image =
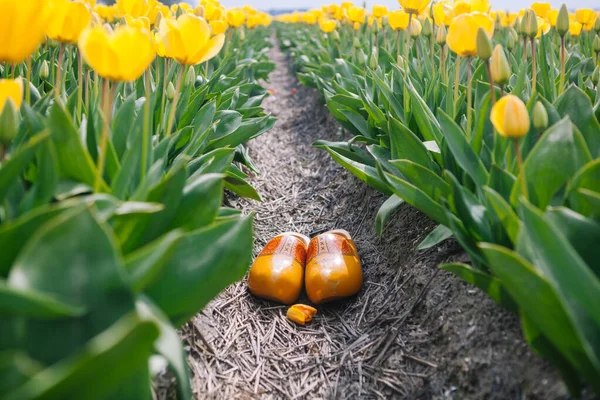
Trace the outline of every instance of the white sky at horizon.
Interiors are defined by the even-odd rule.
[[[298,9],[317,8],[324,4],[341,3],[341,1],[315,0],[291,0],[283,1],[261,0],[220,0],[222,5],[228,7],[236,7],[248,4],[258,9],[266,10],[275,9]],[[550,0],[549,2],[554,8],[558,8],[565,2],[570,9],[581,8],[600,8],[600,0]],[[504,10],[517,11],[534,2],[531,0],[491,0],[492,5],[492,9],[499,9]],[[388,6],[389,9],[399,9],[398,0],[377,0],[365,2],[369,8],[374,4],[380,4]],[[362,0],[354,1],[355,4],[360,5],[364,4]],[[191,0],[193,4],[197,0]]]

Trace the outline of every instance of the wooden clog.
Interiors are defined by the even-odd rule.
[[[313,238],[308,247],[305,277],[305,286],[308,297],[315,305],[354,295],[360,290],[363,280],[362,268],[355,245],[348,232],[343,230],[336,230],[324,233]]]
[[[303,286],[305,261],[309,238],[298,233],[288,232],[279,235],[270,240],[255,260],[250,270],[248,281],[249,290],[256,296],[287,304],[293,304],[298,298]]]

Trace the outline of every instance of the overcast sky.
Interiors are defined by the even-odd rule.
[[[288,0],[284,1],[262,0],[221,0],[221,4],[228,7],[240,6],[248,4],[260,9],[282,9],[313,8],[318,7],[324,4],[339,3],[338,1],[316,0]],[[512,11],[517,11],[533,1],[525,0],[490,0],[494,9],[508,9]],[[570,8],[594,8],[600,6],[600,1],[596,0],[569,0],[567,4]],[[397,0],[379,0],[375,1],[367,1],[368,8],[374,4],[383,4],[391,8],[398,8],[398,4]],[[557,8],[566,1],[563,0],[549,0],[550,3]],[[363,1],[355,1],[355,4],[362,5]]]

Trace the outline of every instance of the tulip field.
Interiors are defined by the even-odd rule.
[[[373,218],[365,220],[358,207],[350,211],[356,222],[386,237],[399,209],[410,205],[436,224],[410,252],[428,252],[445,241],[456,241],[466,257],[438,265],[484,293],[519,319],[523,340],[560,375],[571,396],[600,394],[600,12],[590,9],[552,8],[548,3],[535,3],[522,10],[495,11],[486,0],[400,0],[396,10],[377,5],[366,8],[347,2],[275,17],[251,7],[229,8],[214,0],[166,5],[157,0],[118,0],[111,6],[95,0],[0,0],[0,399],[157,399],[155,380],[169,371],[172,396],[182,399],[202,398],[189,365],[190,339],[181,337],[189,323],[230,285],[243,280],[256,252],[255,225],[271,216],[256,215],[252,206],[268,195],[268,184],[254,185],[257,175],[265,182],[271,178],[254,159],[258,137],[270,135],[278,122],[263,103],[282,94],[267,87],[276,65],[271,55],[281,50],[300,83],[317,94],[341,130],[335,140],[324,134],[313,145],[314,154],[323,154],[387,199]],[[260,363],[239,395],[254,398],[309,398],[317,387],[261,393]],[[318,325],[321,307],[298,306],[311,312],[307,322]],[[250,298],[245,290],[224,303]],[[357,304],[360,315],[378,313]],[[314,370],[327,376],[329,370],[315,363]],[[289,160],[281,158],[276,169],[288,168]],[[294,136],[294,122],[281,126]],[[225,340],[223,353],[232,352],[231,341]],[[284,88],[291,100],[298,89]]]

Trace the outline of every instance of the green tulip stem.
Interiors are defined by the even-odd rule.
[[[183,65],[180,66],[176,83],[176,87],[174,99],[173,99],[167,125],[167,129],[165,133],[166,137],[168,137],[171,135],[171,131],[175,119],[177,106],[179,98],[181,88],[183,73],[184,69],[185,69]]]
[[[80,82],[78,83],[77,112],[78,119],[81,123],[82,116],[83,94],[83,84],[85,81],[85,74],[83,71],[83,64],[81,55],[80,51],[77,51],[78,74],[82,77]]]
[[[492,76],[489,59],[485,61],[485,66],[487,71],[489,83],[490,85],[491,105],[493,106],[494,105],[496,101],[496,97],[495,88]]]
[[[523,40],[523,60],[526,64],[527,60],[527,37],[524,37]]]
[[[103,113],[104,121],[100,144],[97,166],[97,173],[94,188],[94,192],[97,193],[100,191],[103,178],[106,158],[109,130],[110,119],[111,101],[109,89],[109,79],[103,79],[102,88]]]
[[[31,61],[31,56],[27,58],[26,63],[26,83],[25,94],[26,104],[30,106],[31,96],[31,89],[30,87],[32,62]]]
[[[148,151],[149,132],[150,122],[150,97],[151,87],[150,89],[151,81],[151,72],[149,67],[144,73],[145,83],[145,91],[144,114],[143,127],[142,142],[141,165],[140,173],[141,181],[143,181],[145,177],[147,165]]]
[[[564,36],[561,36],[560,58],[561,65],[560,74],[559,86],[558,90],[558,94],[561,95],[564,89],[565,71],[565,63],[566,65],[565,56],[565,41]]]
[[[468,56],[467,61],[467,118],[467,123],[466,134],[468,140],[471,136],[472,118],[472,114],[471,110],[472,106],[472,77],[471,66],[472,58]]]
[[[401,54],[401,36],[402,32],[403,31],[399,30],[397,32],[397,56],[396,60],[398,60]]]
[[[446,60],[445,45],[440,46],[440,66],[442,73],[442,80],[447,86],[447,77]]]
[[[406,50],[405,48],[406,53],[406,57],[405,61],[407,68],[407,73],[408,71],[409,60],[410,52],[410,29],[412,21],[412,13],[409,13],[409,18],[407,28],[405,29],[406,41]]]
[[[537,67],[536,63],[535,44],[535,38],[532,38],[531,41],[532,66],[532,96],[537,90]]]
[[[64,44],[60,43],[59,48],[58,59],[57,63],[58,63],[54,90],[55,96],[55,100],[58,102],[62,94],[62,71],[63,67],[64,49]]]
[[[525,179],[525,172],[523,166],[523,162],[519,144],[519,139],[513,139],[515,154],[517,159],[518,169],[518,174],[521,185],[522,195],[528,200],[528,192]]]
[[[456,116],[456,110],[458,98],[459,90],[459,80],[460,74],[459,76],[461,56],[457,55],[456,58],[456,69],[455,73],[454,92],[454,97],[453,106],[454,116]]]
[[[433,40],[431,36],[428,38],[430,50],[431,63],[432,71],[432,78],[435,74],[434,57],[434,49]]]

